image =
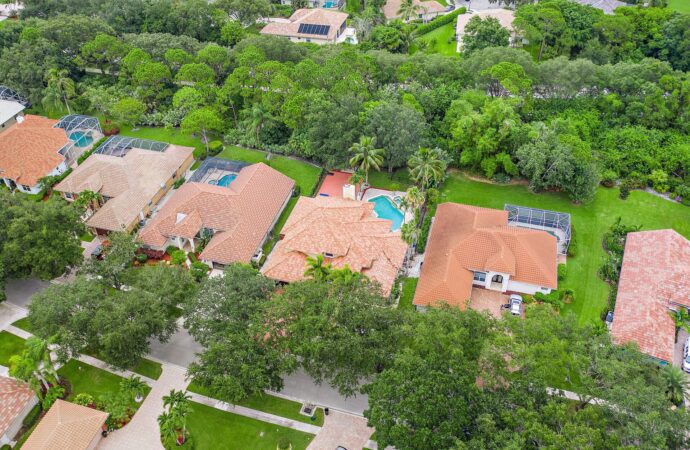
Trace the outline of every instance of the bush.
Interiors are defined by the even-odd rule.
[[[421,228],[419,236],[416,247],[417,252],[420,254],[424,253],[428,238],[434,214],[437,207],[433,206],[428,209],[424,222]]]
[[[102,128],[103,133],[106,137],[118,134],[120,131],[119,127],[115,124],[110,123],[110,124],[104,124]]]
[[[210,156],[214,156],[220,153],[223,149],[223,144],[220,140],[215,140],[208,143],[209,151]]]
[[[94,399],[90,394],[86,393],[81,393],[74,397],[73,403],[83,406],[88,406],[94,404],[95,400]]]
[[[567,256],[570,257],[575,257],[577,254],[577,249],[578,245],[574,226],[571,223],[571,231],[569,245],[567,251]]]
[[[183,264],[186,260],[186,255],[184,251],[177,249],[170,255],[171,257],[171,263],[175,265],[179,265]]]
[[[564,301],[565,293],[561,291],[555,290],[548,294],[544,294],[540,292],[534,293],[534,300],[544,303],[551,304],[555,309],[560,310],[564,305]],[[571,300],[572,298],[572,290],[571,293]]]
[[[194,263],[198,261],[198,259],[195,253],[191,251],[187,253],[187,256],[192,263]]]
[[[194,279],[198,282],[202,280],[203,278],[207,276],[209,270],[209,266],[204,263],[199,261],[196,261],[191,264],[190,273]]]
[[[621,186],[619,195],[620,199],[625,200],[629,197],[630,192],[630,188],[629,185],[624,182]]]
[[[169,246],[168,246],[165,251],[166,254],[171,255],[176,251],[179,249],[175,246],[171,246],[173,245]]]
[[[177,189],[184,184],[186,180],[185,177],[180,177],[178,180],[177,179],[173,185],[173,189]]]
[[[293,190],[292,197],[296,198],[300,196],[301,194],[301,189],[299,185],[295,185]]]
[[[656,169],[652,171],[648,178],[648,182],[654,190],[661,193],[666,193],[669,189],[669,176],[665,171]]]
[[[618,174],[613,170],[607,169],[609,170],[604,170],[601,175],[601,184],[606,187],[610,188],[614,186],[616,181],[618,178]]]
[[[280,450],[286,450],[290,448],[291,448],[291,443],[289,439],[283,436],[278,441],[277,448]]]
[[[23,420],[23,426],[29,428],[37,421],[41,412],[41,408],[40,404],[36,404],[30,411]]]
[[[440,27],[455,21],[460,14],[464,14],[466,12],[466,8],[464,6],[457,9],[450,13],[436,18],[426,24],[421,25],[416,28],[415,33],[417,36],[421,35],[426,34]]]
[[[136,260],[140,263],[146,263],[147,259],[148,261],[148,256],[144,253],[140,253],[136,255]]]
[[[558,264],[557,270],[558,276],[557,275],[558,281],[563,281],[567,276],[568,269],[566,265],[567,264]]]
[[[54,404],[57,399],[62,399],[65,395],[65,389],[60,386],[53,386],[48,388],[41,405],[42,409],[47,411]]]

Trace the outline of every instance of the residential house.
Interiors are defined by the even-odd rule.
[[[86,218],[86,225],[101,234],[117,231],[131,232],[152,210],[155,206],[193,163],[193,148],[146,140],[113,135],[101,145],[80,165],[54,188],[58,192],[68,201],[73,201],[84,191],[91,191],[100,195],[100,200],[94,204]]]
[[[690,308],[690,241],[672,229],[665,230],[634,232],[627,235],[611,330],[612,339],[619,345],[634,341],[642,352],[660,361],[673,364],[676,335],[675,324],[669,313],[682,309]]]
[[[606,14],[613,14],[614,10],[619,7],[626,6],[631,6],[623,1],[615,0],[573,0],[579,3],[585,5],[591,6],[601,10]]]
[[[0,86],[0,131],[8,127],[16,122],[18,117],[21,117],[24,110],[29,104],[24,98],[15,91],[5,86]]]
[[[546,231],[509,225],[509,212],[453,203],[443,203],[438,206],[427,243],[425,257],[413,303],[421,310],[442,302],[465,309],[472,296],[473,287],[504,293],[534,294],[538,292],[546,294],[557,288],[557,265],[558,243],[556,237]]]
[[[413,0],[414,5],[418,7],[417,10],[416,16],[411,18],[412,20],[417,19],[421,19],[424,21],[429,21],[441,15],[443,15],[449,12],[449,8],[434,0]],[[387,21],[401,18],[399,11],[403,0],[387,0],[381,9]]]
[[[497,19],[502,27],[508,29],[510,32],[510,44],[513,45],[517,42],[517,35],[512,24],[514,20],[515,16],[513,11],[505,9],[490,9],[486,10],[469,12],[465,14],[460,14],[457,18],[456,32],[457,40],[457,50],[458,52],[462,51],[464,46],[463,39],[465,35],[465,29],[470,20],[474,17],[478,17],[482,19],[491,18]]]
[[[13,441],[15,437],[22,427],[24,419],[38,402],[38,399],[33,390],[29,387],[27,383],[11,378],[0,376],[0,446],[6,445]]]
[[[259,257],[262,248],[291,197],[294,186],[293,180],[262,163],[241,167],[233,180],[225,186],[196,182],[189,182],[180,187],[140,232],[139,238],[146,248],[161,252],[171,245],[187,251],[199,251],[204,242],[204,247],[199,256],[200,260],[215,268],[236,262],[249,263],[253,257]]]
[[[323,254],[325,262],[335,268],[348,267],[355,272],[360,272],[380,284],[383,294],[389,295],[398,272],[403,264],[408,246],[401,238],[400,232],[391,232],[391,221],[377,218],[374,212],[374,203],[329,197],[300,197],[296,205],[281,232],[281,238],[261,269],[265,276],[287,283],[303,280],[308,258]]]
[[[317,8],[314,9],[297,9],[289,19],[279,18],[270,18],[265,27],[261,30],[260,34],[279,36],[287,38],[294,42],[308,42],[319,44],[350,43],[357,44],[356,30],[347,26],[348,13],[333,10]]]
[[[306,5],[310,8],[340,8],[344,6],[346,0],[308,0]],[[292,4],[292,0],[280,0],[281,5],[288,5],[288,6]]]
[[[79,405],[58,399],[40,421],[21,448],[25,450],[94,450],[98,445],[102,436],[102,428],[109,414],[99,410]]]

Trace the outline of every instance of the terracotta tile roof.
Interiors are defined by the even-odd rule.
[[[419,13],[427,14],[440,13],[445,12],[448,8],[433,0],[428,0],[424,1],[418,0],[414,0],[414,4],[418,5],[422,8]],[[387,20],[395,19],[401,16],[398,14],[402,1],[402,0],[387,0],[382,9],[382,11]]]
[[[70,141],[62,128],[52,128],[58,121],[33,115],[25,115],[23,121],[13,124],[0,134],[0,177],[12,179],[18,184],[34,187],[40,178],[46,176],[62,163],[66,159],[57,152]]]
[[[132,223],[160,189],[190,158],[194,148],[171,145],[163,152],[135,148],[122,157],[94,153],[90,156],[67,177],[55,187],[56,191],[77,194],[85,190],[90,190],[110,198],[87,222],[88,226],[111,231],[121,231]]]
[[[493,9],[478,11],[472,13],[460,14],[457,19],[456,33],[460,36],[464,35],[465,28],[471,19],[476,16],[480,17],[481,19],[485,19],[489,17],[497,19],[502,27],[512,31],[513,29],[512,23],[513,23],[515,17],[514,12],[510,10],[497,8],[498,9]]]
[[[335,40],[337,36],[338,31],[346,21],[348,14],[341,12],[318,8],[311,9],[297,9],[289,19],[270,22],[261,30],[261,34],[267,34],[280,36]],[[302,33],[298,32],[300,24],[322,25],[331,26],[326,36],[322,35]]]
[[[144,244],[156,247],[164,246],[169,237],[181,236],[187,238],[194,238],[203,227],[217,231],[199,257],[203,260],[224,264],[239,262],[248,263],[273,225],[290,195],[294,186],[293,180],[261,162],[242,168],[237,177],[228,187],[224,187],[201,183],[187,183],[180,187],[143,229],[138,237]]]
[[[424,262],[414,300],[414,305],[431,306],[440,301],[463,308],[471,296],[473,271],[509,273],[511,281],[522,282],[555,289],[557,285],[557,243],[555,237],[543,231],[508,226],[508,212],[453,203],[444,203],[438,206],[428,243]]]
[[[62,400],[57,400],[41,420],[22,447],[25,450],[82,450],[91,449],[90,445],[96,436],[101,433],[101,428],[108,416],[108,413],[87,407],[78,405]]]
[[[613,339],[618,343],[636,342],[642,352],[661,360],[669,362],[673,361],[675,334],[675,326],[668,314],[669,308],[675,304],[690,307],[690,242],[674,230],[649,231],[629,233],[627,237],[611,332]]]
[[[622,1],[614,0],[574,0],[581,4],[591,6],[602,10],[607,14],[613,14],[614,10],[619,7],[625,6],[629,6],[628,4]]]
[[[16,420],[18,415],[35,397],[34,391],[30,389],[27,383],[10,378],[0,376],[0,436],[4,435],[12,423]]]
[[[359,272],[380,283],[383,293],[388,296],[399,269],[403,263],[406,251],[408,246],[402,240],[399,232],[390,232],[391,221],[376,218],[373,212],[374,203],[324,197],[310,198],[301,196],[282,230],[284,237],[276,246],[262,268],[263,275],[285,282],[291,282],[303,280],[307,257],[330,252],[334,257],[326,259],[335,268],[341,268],[347,265],[354,271]]]

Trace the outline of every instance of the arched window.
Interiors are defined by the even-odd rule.
[[[503,283],[503,276],[501,275],[494,275],[492,278],[492,282],[499,283]]]

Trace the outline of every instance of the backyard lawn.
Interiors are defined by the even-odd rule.
[[[228,146],[217,156],[222,158],[253,163],[263,162],[280,172],[293,179],[300,188],[302,195],[309,196],[313,194],[320,177],[322,170],[321,168],[298,160],[282,156],[275,155],[269,160],[266,159],[266,153],[259,151],[232,146]]]
[[[417,39],[427,42],[430,48],[433,48],[437,53],[448,56],[455,56],[459,55],[457,51],[457,43],[454,38],[456,31],[456,22],[453,21],[449,23],[418,37]]]
[[[414,310],[413,300],[419,278],[405,278],[403,281],[401,296],[398,304],[398,308],[408,310]]]
[[[572,304],[566,305],[565,312],[571,311],[577,314],[581,322],[593,321],[599,318],[600,314],[607,304],[608,286],[596,275],[604,257],[601,242],[603,235],[620,215],[626,224],[641,225],[643,229],[653,229],[672,228],[685,236],[690,238],[690,208],[652,195],[641,191],[632,191],[627,201],[620,200],[618,189],[610,189],[600,188],[593,202],[585,205],[573,205],[564,195],[548,193],[536,194],[529,192],[527,187],[522,185],[496,185],[473,181],[458,172],[452,172],[442,189],[442,200],[500,209],[507,203],[570,213],[572,223],[576,236],[577,255],[568,259],[568,274],[566,280],[560,284],[559,288],[571,288],[575,294],[575,300]]]
[[[15,335],[5,331],[1,331],[0,334],[0,365],[7,367],[9,366],[9,359],[14,355],[21,353],[24,349],[25,340]]]
[[[310,417],[300,414],[301,404],[290,400],[267,394],[261,396],[257,395],[251,396],[237,403],[237,405],[265,412],[286,418],[318,426],[322,426],[324,421],[323,408],[318,408],[316,412],[316,418],[313,422]],[[214,395],[205,387],[192,381],[186,390],[209,397],[224,400],[223,398]]]
[[[679,12],[686,13],[690,13],[690,0],[668,0],[668,8],[672,9]]]
[[[259,450],[276,450],[279,439],[287,438],[291,444],[293,450],[304,450],[313,439],[313,435],[237,415],[197,403],[191,402],[192,411],[187,418],[187,426],[196,449],[233,449],[242,450],[246,449]]]
[[[26,317],[19,320],[11,324],[17,328],[18,328],[28,332],[31,332],[30,325],[27,317]]]
[[[118,392],[120,388],[120,383],[123,379],[122,377],[76,360],[71,360],[57,371],[60,376],[66,378],[70,383],[72,387],[72,391],[67,400],[71,400],[77,395],[81,393],[87,393],[98,399],[100,396]],[[133,402],[133,407],[138,408],[139,404]]]
[[[412,183],[410,179],[408,169],[399,169],[390,174],[386,170],[382,171],[369,171],[369,183],[372,187],[395,191],[405,191]]]

